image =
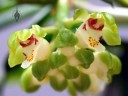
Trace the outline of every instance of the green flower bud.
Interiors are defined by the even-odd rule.
[[[121,62],[119,58],[113,54],[111,54],[112,56],[112,66],[111,73],[114,74],[119,74],[121,71]]]
[[[68,65],[68,64],[64,66],[62,70],[62,72],[63,72],[65,77],[68,79],[74,79],[78,77],[79,75],[79,70],[74,66]]]
[[[77,59],[81,62],[81,66],[83,66],[85,68],[89,68],[90,64],[94,61],[94,57],[93,52],[87,49],[81,49],[77,50],[77,51],[75,55]]]
[[[57,36],[55,40],[55,43],[56,47],[60,48],[68,46],[74,46],[78,41],[77,37],[75,37],[75,36],[70,30],[66,29],[62,29]]]
[[[31,92],[36,92],[34,91],[38,90],[39,86],[40,88],[40,83],[38,81],[32,74],[32,71],[30,66],[29,68],[24,71],[21,77],[20,84],[23,90],[30,93]]]
[[[112,66],[112,58],[111,54],[107,51],[103,51],[99,53],[98,54],[98,55],[101,61],[105,64],[106,64],[106,66],[110,69]]]
[[[44,79],[46,75],[50,68],[49,62],[46,60],[42,61],[37,61],[36,63],[32,64],[32,74],[40,81]]]
[[[61,66],[64,64],[65,64],[65,63],[67,60],[66,56],[61,53],[57,52],[53,52],[51,55],[49,60],[51,68],[54,68],[52,69],[57,68]]]
[[[67,81],[64,76],[60,73],[58,73],[54,76],[51,76],[50,79],[50,84],[52,87],[53,88],[58,91],[63,91],[67,86]]]
[[[90,85],[90,79],[88,75],[84,73],[81,73],[77,79],[73,80],[74,87],[79,91],[82,92],[80,91],[84,91],[88,89]]]
[[[78,28],[83,22],[84,21],[79,20],[67,19],[69,20],[65,20],[64,23],[64,27],[70,30],[75,33]]]

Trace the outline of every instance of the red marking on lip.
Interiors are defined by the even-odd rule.
[[[86,24],[84,24],[82,29],[86,30]]]
[[[101,30],[104,28],[104,24],[100,24],[98,28],[94,25],[98,24],[98,19],[90,18],[89,17],[88,22],[89,27],[95,30],[103,31]]]
[[[23,42],[19,42],[22,47],[26,47],[30,45],[34,42],[35,42],[35,46],[38,41],[33,35],[31,37],[27,39],[27,43]]]

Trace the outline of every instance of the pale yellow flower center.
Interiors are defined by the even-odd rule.
[[[34,50],[33,49],[32,53],[27,56],[26,60],[29,62],[31,62],[33,60],[34,56],[33,54]]]
[[[99,43],[100,42],[95,39],[91,37],[89,37],[88,40],[91,47],[97,47]]]

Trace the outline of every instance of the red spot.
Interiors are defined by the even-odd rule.
[[[104,36],[100,36],[99,39],[101,40],[103,37]]]
[[[86,24],[84,24],[82,29],[86,30]]]
[[[96,24],[98,24],[98,19],[90,18],[89,17],[88,22],[89,27],[95,30],[103,31],[101,30],[104,28],[104,24],[99,25],[98,29],[95,25]]]
[[[28,56],[24,53],[23,54],[24,56]]]
[[[27,39],[27,43],[25,42],[20,42],[20,44],[22,47],[26,47],[30,45],[34,42],[35,42],[35,46],[38,41],[33,35],[31,37]]]
[[[38,41],[35,37],[35,46]]]

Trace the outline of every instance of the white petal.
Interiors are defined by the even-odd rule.
[[[91,81],[90,85],[91,84],[88,90],[86,91],[88,92],[97,94],[100,93],[105,89],[106,83],[105,81],[101,80],[94,74],[90,74],[89,76],[90,76]]]
[[[40,42],[41,42],[39,46],[35,49],[34,56],[35,54],[35,60],[38,61],[42,61],[46,59],[47,59],[51,52],[51,49],[49,43],[44,39],[40,38],[39,41]]]
[[[92,47],[89,42],[88,40],[89,36],[86,31],[84,32],[77,30],[76,35],[78,39],[78,44],[77,45],[82,48],[89,48],[93,49],[97,51],[104,51],[105,49],[105,47],[99,42],[98,46]]]
[[[81,63],[75,56],[71,56],[68,61],[71,66],[77,66],[78,64],[82,64]]]
[[[38,44],[37,42],[36,46],[32,45],[25,49],[24,49],[27,54],[26,53],[24,53],[28,56],[32,54],[33,54],[33,56],[32,60],[28,61],[27,59],[23,62],[21,66],[22,68],[26,68],[30,66],[31,64],[36,62],[37,61],[42,61],[48,58],[48,57],[50,53],[51,52],[49,43],[44,39],[43,38],[39,38],[38,40]],[[31,50],[31,52],[32,53],[28,52],[27,51],[28,51]],[[30,53],[29,55],[28,53]]]
[[[68,57],[73,56],[75,53],[75,47],[63,47],[65,48],[61,48],[57,49],[60,50],[62,54],[63,54]]]
[[[32,62],[29,62],[25,60],[21,65],[22,69],[23,67],[24,69],[29,67]]]

